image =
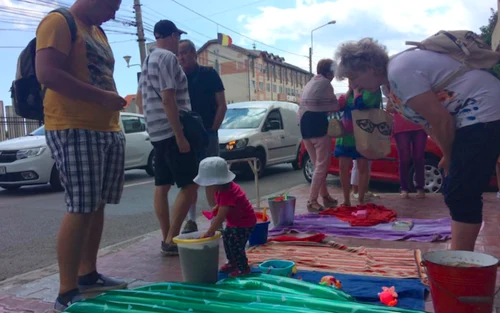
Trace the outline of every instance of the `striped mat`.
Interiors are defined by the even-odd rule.
[[[357,275],[397,278],[414,278],[421,279],[424,284],[427,284],[427,278],[421,265],[421,254],[420,250],[401,249],[389,249],[358,247],[350,247],[333,242],[323,244],[303,242],[272,242],[265,245],[252,247],[247,252],[247,256],[251,265],[257,265],[267,260],[275,259],[280,260],[289,260],[295,262],[299,270],[328,272]]]

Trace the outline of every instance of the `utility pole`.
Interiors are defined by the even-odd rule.
[[[312,75],[312,39],[311,41],[311,47],[309,49],[309,71]]]
[[[146,48],[144,31],[142,15],[142,12],[140,0],[134,0],[134,8],[136,21],[137,31],[138,41],[140,53],[140,64],[142,65],[144,61],[146,58]]]

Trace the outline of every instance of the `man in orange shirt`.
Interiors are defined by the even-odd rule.
[[[44,18],[37,29],[36,73],[39,81],[47,89],[44,101],[45,126],[47,143],[55,160],[65,192],[67,212],[63,218],[57,241],[57,250],[60,275],[60,290],[54,306],[56,311],[63,311],[71,304],[82,299],[81,292],[93,292],[127,287],[126,283],[98,274],[96,267],[96,262],[103,226],[105,204],[119,204],[123,188],[125,138],[120,128],[119,112],[127,102],[118,95],[113,77],[114,65],[114,57],[106,37],[99,25],[114,18],[122,0],[77,0],[68,12],[75,19],[78,34],[73,42],[68,22],[61,13],[51,13]]]

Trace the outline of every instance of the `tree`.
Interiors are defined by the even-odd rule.
[[[482,38],[488,46],[491,46],[492,36],[497,22],[498,16],[498,12],[492,8],[490,9],[492,15],[491,15],[488,21],[488,25],[487,25],[480,27],[481,35]]]

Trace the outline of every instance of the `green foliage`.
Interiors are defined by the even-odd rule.
[[[488,24],[484,26],[480,27],[481,35],[482,38],[488,46],[491,46],[492,35],[498,19],[497,11],[492,8],[491,9],[491,15],[488,21]]]

